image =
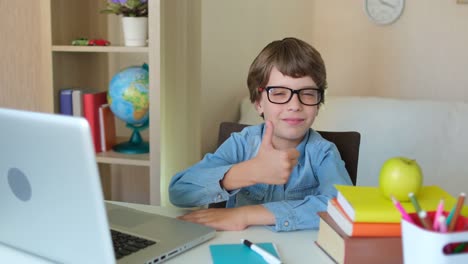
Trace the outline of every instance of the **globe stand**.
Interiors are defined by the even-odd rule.
[[[134,130],[133,131],[129,141],[120,143],[116,145],[113,146],[113,150],[117,152],[128,154],[140,154],[149,153],[149,143],[144,141],[143,140],[141,136],[140,131],[146,129],[148,126],[148,120],[147,122],[140,126],[135,126],[131,124],[127,123],[126,127],[128,127]]]

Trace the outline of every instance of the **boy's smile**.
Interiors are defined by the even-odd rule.
[[[318,112],[319,105],[311,106],[305,105],[300,102],[297,94],[293,94],[289,102],[282,104],[276,104],[269,101],[266,90],[261,93],[261,99],[256,102],[255,106],[259,114],[264,114],[264,119],[272,122],[274,127],[273,142],[274,146],[279,149],[295,147],[301,142],[305,134],[312,124]],[[306,76],[298,78],[294,78],[290,76],[284,75],[275,67],[272,68],[269,80],[266,86],[278,86],[287,87],[296,90],[306,88],[317,88],[316,84],[310,76]]]

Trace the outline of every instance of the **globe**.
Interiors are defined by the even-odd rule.
[[[147,128],[149,123],[149,80],[148,65],[144,64],[141,66],[132,66],[124,69],[114,75],[110,81],[107,98],[111,110],[115,116],[126,123],[127,127],[133,130],[129,141],[118,144],[113,147],[114,151],[132,154],[149,153],[149,143],[143,141],[139,131]]]

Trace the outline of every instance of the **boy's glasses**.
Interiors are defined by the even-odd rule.
[[[269,86],[265,88],[259,88],[259,93],[266,89],[268,99],[271,103],[278,104],[285,104],[289,102],[294,94],[297,94],[300,102],[305,105],[310,106],[314,106],[320,104],[322,99],[323,91],[317,88],[306,88],[295,90],[286,87],[278,86]]]

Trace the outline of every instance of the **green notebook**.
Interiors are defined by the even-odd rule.
[[[237,264],[242,263],[247,264],[263,264],[267,263],[262,257],[248,247],[243,244],[218,244],[209,246],[211,255],[212,256],[213,264]],[[260,243],[255,244],[277,257],[279,257],[275,245],[272,243]]]
[[[378,186],[353,186],[335,185],[338,191],[337,201],[353,222],[376,222],[399,223],[401,220],[401,215],[391,200],[383,196]],[[451,195],[441,188],[437,186],[422,186],[416,197],[423,210],[430,211],[435,211],[441,199],[444,199],[444,211],[449,212],[456,203],[456,199]],[[414,213],[415,209],[411,202],[401,202],[402,207],[409,213]],[[465,216],[468,215],[468,209],[465,205],[461,213]]]

